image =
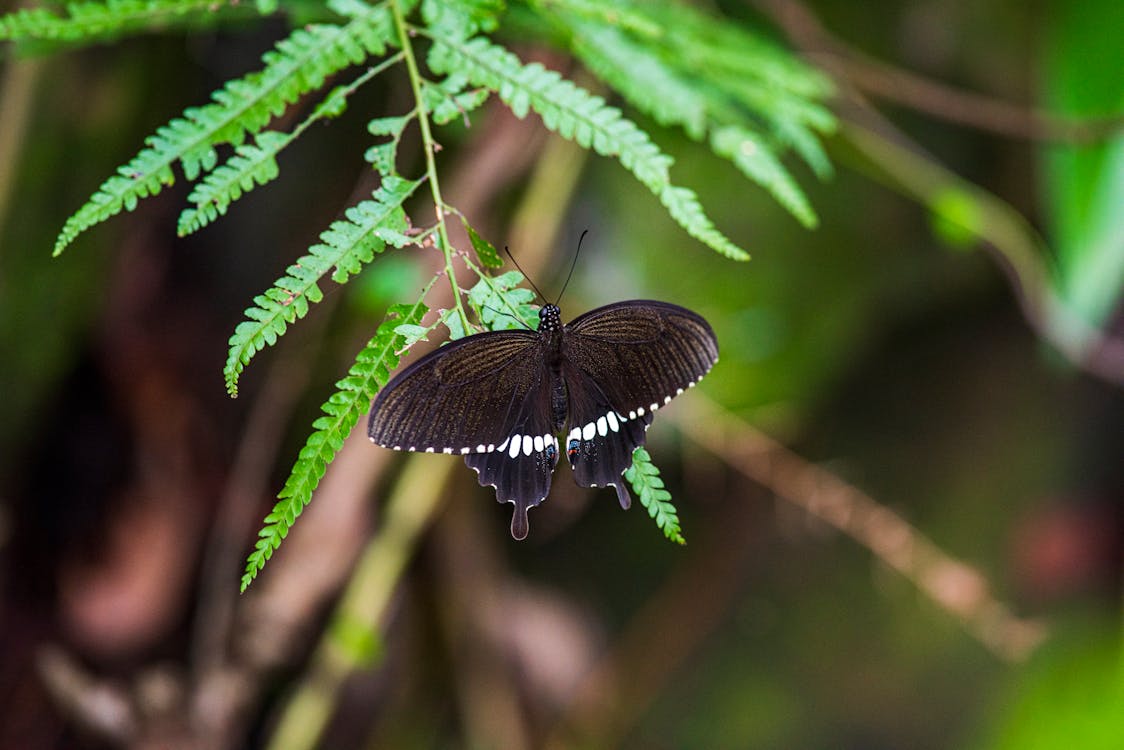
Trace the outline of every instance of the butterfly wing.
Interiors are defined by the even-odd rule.
[[[379,393],[371,408],[368,430],[370,439],[381,446],[401,450],[465,455],[466,463],[478,472],[481,485],[495,487],[498,501],[515,504],[512,532],[518,539],[527,536],[527,508],[537,505],[547,495],[558,452],[550,421],[549,384],[539,336],[529,331],[504,331],[478,334],[458,340],[422,358],[394,378]]]
[[[619,476],[631,465],[632,450],[644,443],[645,433],[655,411],[701,379],[718,360],[718,344],[713,331],[704,318],[683,307],[656,301],[636,300],[613,304],[588,312],[567,325],[562,347],[569,399],[567,454],[574,471],[575,481],[584,486],[615,486],[623,508],[628,506],[628,495]]]
[[[539,366],[539,379],[527,392],[511,418],[505,421],[505,438],[494,449],[465,455],[465,463],[476,471],[481,485],[495,487],[499,503],[511,502],[514,506],[511,527],[512,536],[519,540],[526,538],[529,529],[527,509],[539,505],[549,493],[552,475],[558,459],[558,440],[553,434],[550,403],[550,382],[544,367]]]

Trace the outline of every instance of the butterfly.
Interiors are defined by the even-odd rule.
[[[577,485],[615,488],[622,509],[631,505],[622,474],[631,464],[634,449],[644,444],[646,431],[656,411],[699,381],[718,360],[717,338],[705,318],[685,308],[660,301],[633,300],[615,303],[588,312],[563,325],[557,304],[545,304],[540,310],[537,330],[511,330],[479,333],[457,340],[423,357],[392,379],[377,395],[370,410],[368,437],[379,446],[400,450],[463,455],[467,465],[478,473],[479,484],[495,488],[498,502],[514,504],[511,535],[524,540],[529,530],[527,511],[546,499],[562,446],[557,435],[565,434],[565,451]]]

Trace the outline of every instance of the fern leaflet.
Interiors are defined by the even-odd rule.
[[[624,473],[624,477],[632,486],[642,504],[664,534],[666,538],[681,545],[687,543],[682,535],[676,508],[671,501],[671,495],[666,489],[657,467],[651,462],[651,458],[645,448],[637,447],[632,456],[633,463]]]
[[[522,118],[531,110],[539,114],[548,129],[600,154],[615,157],[669,208],[693,203],[693,211],[671,211],[672,215],[691,235],[704,241],[714,249],[735,259],[748,259],[747,253],[722,235],[705,216],[696,198],[688,201],[686,188],[671,188],[669,172],[672,160],[653,143],[646,133],[603,100],[537,63],[523,65],[513,53],[482,38],[475,38],[462,43],[445,38],[434,38],[429,60],[431,68],[439,72],[464,74],[474,83],[494,90],[516,116]]]
[[[518,286],[523,280],[523,275],[518,271],[510,271],[499,276],[491,277],[481,273],[479,282],[468,292],[468,299],[478,318],[488,330],[504,330],[521,328],[534,330],[537,326],[538,313],[532,303],[536,297],[531,290]]]
[[[423,299],[431,286],[431,281],[416,303],[391,306],[387,316],[365,348],[359,353],[347,376],[336,384],[337,391],[321,406],[323,413],[313,424],[313,429],[279,495],[279,501],[265,519],[253,552],[249,555],[241,584],[242,592],[246,589],[268,561],[312,496],[325,471],[362,415],[368,410],[375,395],[388,381],[391,371],[398,366],[404,339],[395,329],[404,325],[417,325],[428,311]]]
[[[179,161],[187,180],[195,180],[199,173],[213,169],[218,160],[215,146],[222,143],[241,144],[247,132],[257,132],[303,94],[320,87],[327,77],[352,64],[361,63],[369,54],[381,55],[393,38],[390,16],[384,7],[369,8],[346,25],[311,25],[298,29],[264,56],[265,68],[231,81],[212,95],[213,102],[202,107],[186,109],[182,117],[174,119],[146,140],[148,146],[101,185],[89,201],[67,220],[55,243],[54,254],[58,256],[81,232],[125,210],[132,210],[140,199],[159,193],[163,187],[174,183],[173,163]]]
[[[252,15],[254,10],[239,7],[235,2],[225,3],[214,0],[108,0],[104,2],[75,2],[67,5],[65,15],[61,15],[46,7],[23,8],[0,18],[0,41],[27,42],[31,41],[74,42],[92,41],[134,31],[162,30],[175,26],[187,26],[213,23],[220,15],[225,20]]]
[[[808,228],[818,225],[818,220],[805,195],[790,174],[758,136],[746,128],[731,126],[715,130],[711,135],[711,146],[716,153],[729,159],[749,178],[766,189],[787,209]]]
[[[421,183],[387,176],[371,200],[364,201],[345,211],[346,220],[334,222],[321,236],[323,243],[312,246],[308,253],[287,269],[286,275],[277,280],[272,288],[254,298],[255,306],[244,311],[248,319],[238,325],[229,341],[229,355],[224,371],[228,393],[237,396],[237,381],[245,366],[258,351],[274,343],[287,330],[287,326],[307,314],[309,303],[319,302],[323,295],[317,282],[335,266],[331,279],[340,284],[345,283],[378,253],[383,252],[388,239],[399,237],[408,224],[402,204]]]
[[[279,176],[276,155],[293,142],[314,123],[325,118],[339,116],[346,108],[347,98],[357,89],[387,68],[401,60],[400,53],[369,69],[350,84],[336,87],[315,109],[312,113],[288,135],[269,130],[258,133],[253,144],[244,144],[237,147],[234,156],[211,172],[195,186],[188,198],[193,205],[182,212],[178,222],[178,236],[185,236],[212,222],[219,216],[225,214],[230,204],[257,186],[264,185]]]

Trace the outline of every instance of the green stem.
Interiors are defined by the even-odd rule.
[[[405,53],[399,52],[375,66],[369,68],[344,88],[331,92],[324,103],[335,97],[341,97],[345,100],[357,90],[376,76],[403,59]],[[286,144],[295,140],[313,124],[322,118],[335,116],[320,105],[289,134]]]
[[[433,198],[441,248],[445,263],[444,269],[451,285],[454,307],[460,318],[465,331],[472,330],[462,303],[460,291],[453,266],[453,258],[452,245],[449,239],[445,218],[446,214],[445,204],[441,195],[435,161],[435,143],[430,130],[429,118],[422,92],[422,81],[404,18],[398,0],[390,0],[390,6],[406,63],[413,95],[417,104],[418,120],[426,163],[426,170]]]

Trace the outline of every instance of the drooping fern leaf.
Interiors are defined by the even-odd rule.
[[[375,335],[358,355],[347,376],[336,384],[337,391],[321,406],[323,413],[313,424],[313,429],[279,495],[279,501],[265,519],[253,552],[249,556],[241,583],[244,592],[279,546],[297,517],[309,502],[325,471],[362,415],[366,413],[374,396],[387,382],[400,360],[399,353],[406,339],[394,331],[401,325],[417,325],[428,311],[423,301],[429,286],[413,305],[395,305],[390,308],[387,318],[378,328]]]
[[[520,271],[510,271],[499,276],[491,277],[481,273],[480,279],[469,292],[468,299],[478,318],[488,330],[505,330],[517,328],[536,329],[538,320],[537,309],[532,305],[536,295],[530,290],[519,286],[524,277]]]
[[[673,160],[655,145],[646,133],[603,100],[537,63],[525,65],[511,52],[483,38],[475,38],[464,42],[434,37],[429,59],[430,67],[439,73],[463,73],[474,83],[495,90],[516,116],[523,118],[530,111],[537,112],[547,128],[600,154],[615,157],[655,194],[684,229],[719,252],[738,260],[748,259],[748,254],[718,231],[706,216],[693,192],[671,184],[669,170]]]
[[[256,186],[265,184],[277,178],[280,171],[276,161],[276,155],[293,141],[293,135],[266,130],[255,135],[254,143],[245,143],[237,147],[234,155],[225,163],[209,173],[201,182],[197,183],[188,197],[188,202],[194,205],[181,212],[177,226],[178,235],[182,237],[198,230],[226,213],[229,205]]]
[[[236,2],[223,2],[219,0],[106,0],[106,2],[73,2],[66,5],[65,12],[59,12],[47,7],[22,8],[0,18],[0,41],[27,42],[33,41],[64,42],[70,43],[99,41],[111,37],[137,31],[161,31],[176,27],[189,27],[212,24],[220,20],[232,20],[253,15],[254,9],[241,6]]]
[[[319,302],[323,296],[318,283],[333,267],[332,280],[344,284],[378,253],[383,251],[388,240],[399,238],[408,225],[402,204],[421,183],[388,176],[370,200],[364,201],[345,211],[346,220],[336,221],[320,236],[323,243],[312,246],[270,289],[254,298],[254,306],[245,311],[247,319],[238,325],[229,341],[229,352],[224,372],[228,393],[237,396],[237,381],[244,367],[258,351],[275,343],[291,323],[307,314],[309,303]]]
[[[806,226],[812,227],[818,224],[818,220],[803,191],[799,188],[791,174],[780,162],[761,138],[748,129],[736,126],[731,126],[712,131],[711,146],[716,153],[729,159],[749,178],[769,191],[777,200]]]
[[[670,493],[666,490],[658,469],[651,461],[650,456],[644,447],[637,447],[633,453],[631,466],[624,472],[624,476],[638,496],[641,503],[647,510],[667,539],[681,545],[687,543],[682,534],[676,509],[672,503]]]
[[[810,74],[804,80],[797,70],[784,69],[781,84],[746,76],[740,62],[719,65],[706,54],[713,67],[698,66],[693,59],[701,55],[697,50],[708,45],[710,36],[685,42],[689,30],[737,39],[753,50],[745,33],[716,30],[694,10],[680,9],[674,15],[679,24],[653,39],[638,39],[611,25],[594,24],[573,13],[560,13],[553,16],[571,36],[571,46],[586,65],[636,107],[664,125],[681,126],[689,137],[702,141],[709,131],[709,143],[716,154],[731,161],[746,177],[764,187],[805,226],[813,227],[819,222],[804,193],[776,154],[791,145],[821,176],[830,173],[830,167],[811,128],[828,129],[833,122],[821,106],[807,97],[807,92],[818,92],[818,79]],[[776,50],[764,49],[746,53],[756,57],[780,57]],[[757,131],[763,121],[773,131],[774,137],[766,140]],[[644,6],[659,18],[654,5]],[[691,23],[682,21],[690,13]]]
[[[174,183],[173,163],[179,162],[187,180],[195,180],[200,172],[212,170],[218,161],[215,146],[224,143],[240,145],[247,132],[255,133],[301,96],[322,86],[327,77],[350,65],[362,62],[369,55],[381,55],[394,37],[390,17],[385,8],[361,6],[366,10],[344,25],[311,25],[298,29],[263,56],[265,68],[230,82],[212,95],[212,104],[186,110],[181,118],[174,119],[146,140],[147,147],[110,177],[80,209],[68,219],[55,243],[54,254],[59,255],[81,232],[125,210],[132,210],[140,199],[159,193],[164,187]]]
[[[276,160],[278,153],[292,143],[314,123],[322,119],[339,116],[346,108],[347,97],[378,74],[401,59],[401,55],[396,55],[371,68],[348,85],[336,87],[299,126],[287,134],[266,130],[257,134],[252,144],[243,144],[237,147],[234,155],[224,164],[217,167],[196,184],[187,201],[193,205],[182,212],[178,222],[178,235],[185,236],[210,223],[225,213],[230,205],[244,194],[277,178],[279,170]]]

